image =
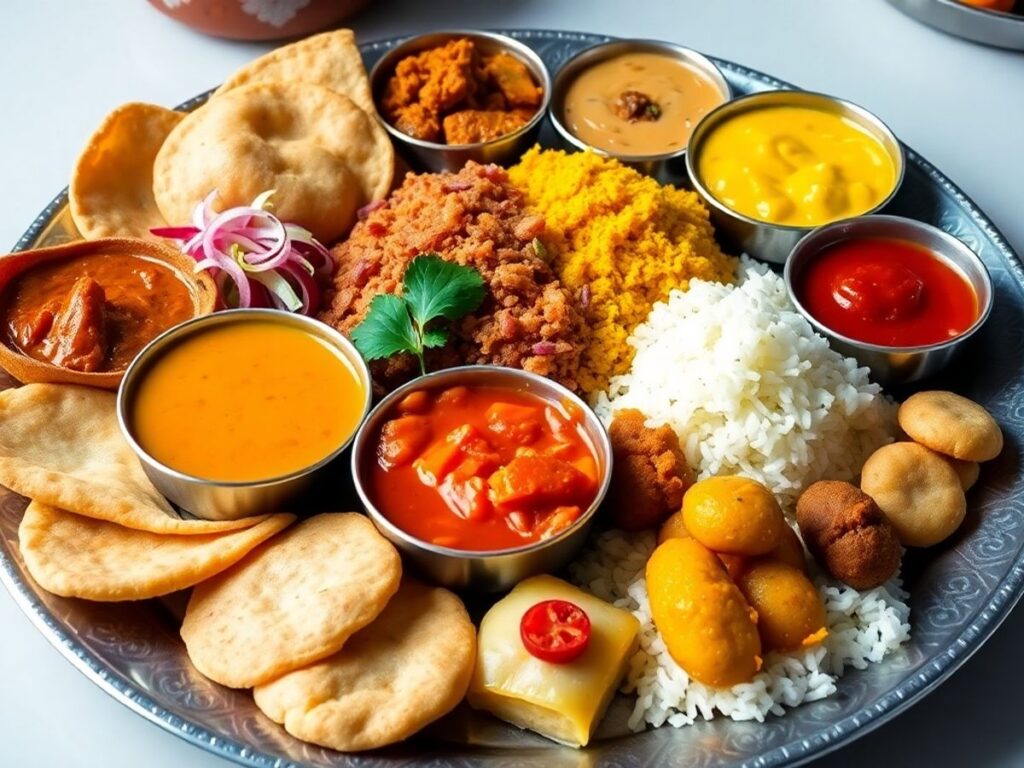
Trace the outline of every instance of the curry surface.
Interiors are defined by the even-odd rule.
[[[142,448],[156,460],[173,469],[195,477],[228,482],[265,480],[286,475],[317,463],[339,448],[355,431],[363,414],[365,390],[352,367],[335,349],[305,331],[273,321],[240,321],[214,327],[187,337],[156,360],[140,381],[131,415],[133,433]]]

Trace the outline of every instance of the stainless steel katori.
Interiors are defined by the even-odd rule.
[[[370,73],[370,83],[375,103],[379,104],[389,77],[393,74],[398,62],[410,55],[442,45],[454,39],[467,38],[473,41],[479,51],[485,54],[509,52],[526,65],[543,91],[542,101],[536,113],[528,123],[516,131],[489,141],[471,144],[451,145],[417,139],[399,130],[380,115],[378,119],[393,139],[399,152],[414,164],[430,171],[459,171],[469,159],[482,163],[505,163],[517,160],[536,140],[551,98],[552,82],[547,67],[533,49],[506,35],[480,31],[455,29],[440,31],[408,38],[389,50],[373,67]]]
[[[305,331],[336,351],[358,377],[365,394],[361,412],[363,417],[371,410],[372,388],[368,367],[351,342],[336,330],[312,318],[270,309],[238,309],[219,312],[187,321],[168,330],[149,343],[137,356],[126,371],[117,395],[117,417],[122,434],[137,456],[147,476],[162,495],[192,515],[209,520],[232,520],[259,514],[285,511],[287,503],[308,487],[316,477],[325,473],[353,440],[354,433],[328,455],[312,465],[288,474],[259,481],[227,482],[187,475],[163,464],[152,457],[139,445],[132,428],[132,405],[139,386],[153,363],[165,352],[187,337],[223,325],[261,320],[286,325]],[[267,349],[267,356],[273,356],[273,349]]]
[[[701,53],[673,43],[643,39],[631,39],[608,42],[585,49],[568,60],[555,75],[549,110],[553,126],[567,145],[573,148],[592,151],[603,156],[610,156],[666,184],[685,185],[688,179],[684,157],[687,151],[686,145],[674,152],[652,155],[619,155],[590,145],[575,135],[568,126],[564,114],[566,93],[573,82],[584,70],[600,62],[626,53],[643,52],[664,54],[672,57],[704,74],[721,91],[723,103],[732,99],[732,89],[716,65]]]
[[[907,384],[935,374],[945,368],[965,342],[981,328],[991,313],[993,302],[993,288],[989,273],[980,257],[958,239],[936,227],[913,219],[884,215],[867,215],[836,222],[820,227],[803,238],[793,250],[784,268],[784,280],[791,300],[796,308],[816,330],[828,339],[832,348],[870,368],[874,379],[885,386]],[[827,248],[842,241],[869,237],[907,240],[928,249],[966,278],[977,296],[979,314],[975,322],[963,333],[949,340],[933,344],[909,347],[892,347],[858,341],[836,332],[821,323],[801,304],[799,287],[802,270]]]
[[[431,580],[446,587],[484,592],[502,591],[510,588],[523,579],[539,573],[556,572],[568,563],[584,543],[596,512],[608,490],[612,468],[611,444],[606,431],[594,412],[578,397],[566,388],[547,378],[517,369],[486,365],[474,365],[443,370],[418,378],[393,391],[378,404],[363,423],[355,438],[351,460],[355,488],[365,509],[382,534],[398,548],[405,558]],[[583,431],[595,452],[602,481],[595,499],[574,524],[549,539],[515,548],[495,551],[468,551],[441,546],[416,538],[390,521],[375,504],[364,480],[365,468],[375,458],[376,440],[384,423],[392,415],[395,404],[413,391],[442,388],[455,385],[500,387],[530,393],[554,404],[568,402],[582,413]]]
[[[768,107],[806,107],[830,112],[852,121],[879,141],[888,152],[895,165],[895,184],[882,201],[864,213],[869,214],[883,210],[897,193],[903,181],[906,160],[903,147],[894,134],[878,117],[852,102],[815,92],[791,90],[777,90],[750,94],[730,101],[708,114],[698,125],[691,136],[685,161],[691,185],[709,209],[716,232],[724,244],[737,251],[768,262],[783,264],[796,244],[816,227],[774,224],[739,213],[717,199],[701,180],[698,167],[703,141],[722,123],[746,111]]]

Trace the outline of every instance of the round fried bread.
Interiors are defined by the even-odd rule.
[[[897,442],[879,448],[865,463],[862,470],[861,489],[872,498],[895,529],[900,542],[906,546],[925,547],[937,544],[952,534],[961,525],[966,513],[966,500],[960,478],[944,457],[919,444],[911,442]]]
[[[153,196],[153,164],[160,148],[172,130],[184,118],[184,114],[146,103],[128,103],[117,108],[108,115],[88,141],[78,158],[73,172],[69,189],[70,211],[76,227],[86,239],[123,236],[148,238],[151,228],[166,225]]]
[[[461,601],[453,593],[407,579],[380,616],[366,628],[352,637],[340,652],[327,659],[254,689],[256,706],[297,738],[341,751],[355,751],[371,749],[404,740],[455,707],[465,695],[475,662],[476,650],[475,630]]]
[[[276,514],[253,526],[236,531],[188,536],[139,531],[113,523],[82,516],[34,501],[26,509],[19,530],[19,547],[27,568],[34,579],[50,593],[98,601],[119,601],[149,599],[185,589],[213,576],[237,562],[256,546],[273,536],[294,521],[293,515]]]
[[[974,486],[979,478],[980,474],[980,464],[977,462],[967,461],[963,461],[950,457],[944,457],[957,474],[961,483],[962,488],[966,492]]]
[[[365,516],[354,513],[321,514],[304,521],[259,548],[230,569],[194,588],[180,631],[192,663],[204,675],[231,688],[249,688],[336,653],[352,635],[375,619],[397,590],[402,576],[399,555]]]
[[[255,82],[302,82],[320,85],[350,98],[370,115],[375,111],[369,81],[353,31],[349,29],[338,29],[309,37],[275,49],[245,65],[229,77],[213,94],[218,96],[240,86]]]
[[[914,394],[901,404],[898,413],[899,426],[915,441],[939,453],[965,461],[983,462],[994,458],[1001,452],[1003,445],[1003,436],[999,426],[985,408],[969,399],[948,391],[927,391]]]
[[[266,82],[240,86],[216,97],[186,117],[169,135],[156,157],[153,174],[153,190],[159,210],[171,225],[189,221],[194,207],[215,189],[220,209],[247,205],[263,191],[274,190],[274,213],[282,220],[308,228],[321,242],[329,243],[349,230],[360,207],[387,194],[394,171],[393,149],[386,133],[375,118],[362,110],[349,98],[321,86],[303,83]]]

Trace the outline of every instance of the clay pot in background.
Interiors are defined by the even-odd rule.
[[[149,0],[150,4],[166,15],[202,33],[220,37],[250,41],[278,39],[307,35],[334,25],[363,8],[370,0]]]

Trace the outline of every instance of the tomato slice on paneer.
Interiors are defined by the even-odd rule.
[[[592,493],[594,485],[591,479],[571,463],[554,457],[525,455],[515,458],[492,475],[489,481],[492,501],[498,506],[515,507],[551,505],[571,505],[584,499]]]

